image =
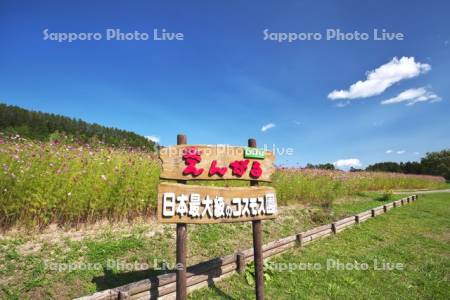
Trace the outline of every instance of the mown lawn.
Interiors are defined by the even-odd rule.
[[[450,299],[450,193],[421,195],[419,201],[401,208],[391,210],[386,214],[377,217],[334,236],[307,246],[302,249],[296,248],[272,260],[269,264],[272,268],[271,279],[265,284],[266,299]],[[190,299],[254,299],[254,287],[248,284],[243,275],[233,275],[232,277],[209,288],[197,291],[190,295]],[[305,269],[306,263],[317,264],[307,270],[278,271],[273,267],[285,268],[290,263]],[[404,270],[375,270],[375,262],[379,269],[383,263],[394,264],[402,264]],[[334,262],[349,263],[355,268],[359,265],[360,270],[351,270],[331,265]],[[362,270],[363,262],[368,265],[367,270]],[[356,203],[355,206],[365,206],[366,204]]]

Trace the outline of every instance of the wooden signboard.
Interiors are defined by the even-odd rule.
[[[160,183],[158,193],[158,199],[157,216],[159,221],[165,223],[193,223],[200,224],[250,221],[268,219],[275,219],[277,211],[277,205],[275,189],[271,187],[258,186],[250,187],[238,187],[228,188],[222,187],[200,186],[170,183]]]
[[[264,282],[262,244],[262,220],[275,218],[277,213],[277,204],[275,191],[272,187],[258,186],[259,181],[270,182],[274,169],[274,156],[272,152],[257,148],[255,139],[248,139],[248,147],[239,147],[223,145],[187,145],[187,136],[180,134],[177,138],[177,146],[168,147],[160,150],[160,158],[162,162],[162,171],[159,178],[177,180],[178,184],[165,182],[159,184],[157,215],[160,222],[177,224],[176,260],[179,267],[176,271],[176,300],[183,300],[187,299],[186,279],[187,223],[214,223],[252,221],[255,273],[255,283],[256,300],[264,300]],[[233,179],[250,180],[250,187],[220,187],[187,185],[187,180],[224,180]]]
[[[271,182],[270,178],[275,169],[274,164],[274,154],[270,151],[256,148],[242,147],[223,145],[179,145],[160,149],[160,158],[162,162],[162,171],[160,177],[164,179],[189,180],[224,180],[229,179],[252,180]]]

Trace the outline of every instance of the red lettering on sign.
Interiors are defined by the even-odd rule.
[[[251,168],[250,172],[250,176],[253,178],[257,179],[258,178],[262,175],[262,170],[259,162],[255,161],[254,161]]]
[[[188,175],[190,174],[194,176],[199,176],[205,170],[202,168],[197,169],[196,166],[201,160],[201,156],[202,152],[198,151],[196,147],[188,147],[183,150],[183,155],[182,157],[185,162],[187,166],[183,171],[183,175]]]
[[[241,177],[245,172],[247,168],[249,161],[250,160],[239,160],[241,161],[236,160],[230,164],[230,168],[232,169],[232,174],[238,177]]]
[[[217,167],[217,160],[213,160],[211,164],[211,166],[209,170],[209,175],[212,176],[216,174],[222,177],[227,171],[227,168],[225,167],[219,168],[221,167]]]

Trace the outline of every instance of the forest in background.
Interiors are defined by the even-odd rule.
[[[12,136],[17,134],[25,138],[42,141],[53,141],[60,142],[64,139],[74,143],[88,143],[92,145],[99,143],[114,147],[130,147],[150,151],[155,151],[156,146],[154,142],[144,137],[133,132],[86,122],[81,120],[54,114],[28,110],[15,106],[8,105],[0,103],[0,129],[5,136]]]

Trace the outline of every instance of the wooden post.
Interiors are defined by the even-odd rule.
[[[264,300],[264,280],[263,265],[262,242],[262,224],[261,220],[252,221],[253,237],[254,260],[255,266],[255,271],[256,293],[256,300]],[[252,138],[248,140],[248,147],[252,147],[256,148],[257,146],[256,139]],[[251,181],[250,184],[252,186],[257,186],[259,181]]]
[[[371,216],[374,217],[376,216],[375,211],[375,209],[371,209]]]
[[[358,225],[360,222],[360,217],[357,215],[355,215],[355,221]]]
[[[303,233],[298,233],[296,236],[296,241],[298,246],[302,248],[303,248]]]
[[[118,294],[118,298],[119,300],[123,300],[130,299],[130,296],[128,292],[124,291],[119,291]]]
[[[236,256],[237,270],[239,274],[243,274],[245,270],[246,266],[245,258],[245,254],[243,252],[239,252],[235,254],[237,255]]]
[[[337,233],[336,224],[334,222],[331,224],[331,228],[334,235],[335,234]]]
[[[187,300],[186,275],[186,255],[187,251],[186,247],[187,231],[187,225],[184,223],[178,223],[176,229],[176,260],[177,264],[176,277],[176,300]],[[187,144],[187,139],[186,135],[178,134],[177,137],[177,145]],[[182,184],[186,184],[185,180],[176,181]]]

